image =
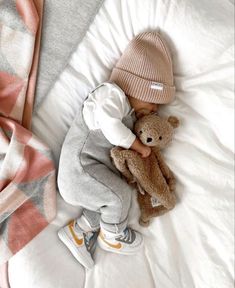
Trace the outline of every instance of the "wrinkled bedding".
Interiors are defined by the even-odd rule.
[[[78,288],[82,287],[91,288],[123,288],[192,288],[228,288],[233,287],[234,275],[233,259],[234,230],[234,168],[233,164],[234,150],[234,97],[233,84],[234,74],[233,51],[234,47],[233,30],[233,1],[153,0],[106,0],[100,10],[82,42],[73,54],[69,63],[65,68],[33,118],[33,131],[52,149],[57,165],[63,140],[78,109],[89,91],[98,84],[108,79],[111,70],[129,41],[137,34],[150,29],[159,31],[168,41],[173,59],[175,81],[177,92],[174,102],[160,109],[160,115],[175,115],[180,119],[181,125],[176,131],[174,140],[164,154],[166,161],[177,177],[177,204],[173,211],[154,220],[149,228],[143,228],[138,225],[139,209],[134,195],[129,219],[130,225],[144,234],[145,244],[144,250],[132,257],[108,253],[97,247],[94,257],[96,263],[95,268],[86,273],[59,240],[56,233],[59,228],[81,212],[79,208],[66,204],[58,194],[58,213],[56,219],[30,243],[9,261],[9,280],[12,288]]]

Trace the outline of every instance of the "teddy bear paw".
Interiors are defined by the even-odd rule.
[[[176,188],[176,180],[173,178],[172,178],[168,179],[167,183],[168,181],[169,190],[172,192],[174,192]]]
[[[114,157],[118,155],[123,149],[120,147],[117,146],[111,149],[111,156]]]
[[[167,207],[166,208],[170,210],[174,208],[176,203],[176,196],[174,194],[170,194],[168,200]]]

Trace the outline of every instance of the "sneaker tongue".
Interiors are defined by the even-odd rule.
[[[129,234],[129,229],[127,228],[124,229],[126,230],[123,230],[120,234],[116,235],[115,239],[118,240],[123,239],[123,240],[127,238],[128,238]]]
[[[94,233],[92,232],[86,232],[85,235],[86,239],[89,241],[92,237]]]
[[[124,235],[129,234],[129,228],[125,227],[127,228],[123,231]]]
[[[129,234],[129,230],[130,229],[126,228],[125,229],[122,233],[123,236],[125,236]]]

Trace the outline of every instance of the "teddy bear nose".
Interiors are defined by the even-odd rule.
[[[148,137],[147,139],[147,143],[152,142],[152,138]]]

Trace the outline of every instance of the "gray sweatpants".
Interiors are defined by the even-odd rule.
[[[113,147],[104,136],[101,130],[96,130],[90,131],[83,120],[82,109],[77,115],[66,137],[62,148],[59,166],[58,177],[58,186],[61,194],[65,201],[73,205],[82,206],[84,215],[93,229],[97,228],[101,225],[106,230],[117,233],[123,230],[127,225],[127,219],[131,201],[132,189],[121,177],[118,171],[111,162],[110,155],[110,149]],[[130,129],[133,125],[133,117],[129,114],[123,121]]]

